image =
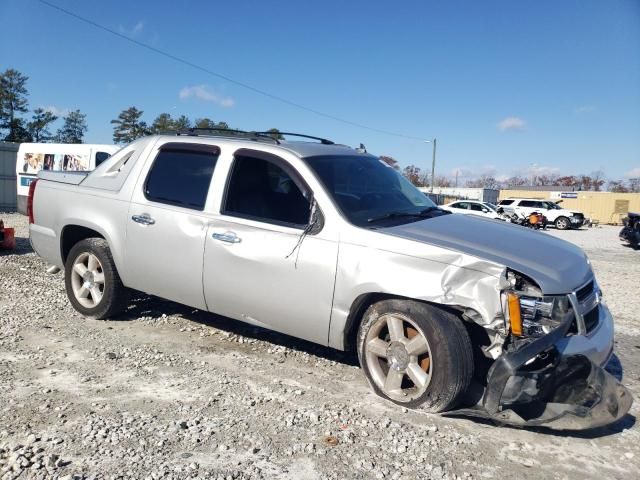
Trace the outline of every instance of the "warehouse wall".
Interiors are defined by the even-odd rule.
[[[0,142],[0,212],[15,211],[17,207],[16,184],[16,163],[17,153],[19,145],[14,143]]]
[[[577,198],[562,198],[561,207],[580,211],[593,220],[603,224],[621,224],[623,219],[628,212],[636,212],[640,213],[640,193],[623,193],[579,191],[570,193],[577,194]],[[513,190],[501,190],[499,198],[500,200],[508,198],[531,198],[557,201],[561,199],[561,192],[539,191]]]

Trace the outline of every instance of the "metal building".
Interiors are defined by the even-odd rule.
[[[16,143],[0,142],[0,212],[11,212],[15,211],[17,207],[16,184],[16,166],[17,152],[20,145]]]

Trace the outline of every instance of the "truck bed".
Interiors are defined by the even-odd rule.
[[[44,180],[67,184],[78,185],[85,179],[90,172],[82,171],[45,171],[43,170],[38,173],[38,177]]]

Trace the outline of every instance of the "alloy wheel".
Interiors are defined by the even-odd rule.
[[[83,252],[74,260],[71,275],[71,284],[74,295],[78,302],[86,308],[95,308],[103,298],[105,286],[105,278],[102,265],[97,256],[88,252]]]
[[[409,402],[421,396],[429,386],[432,377],[433,365],[430,346],[425,334],[414,321],[402,314],[383,314],[370,328],[365,339],[364,350],[367,366],[374,382],[389,398],[401,402]]]

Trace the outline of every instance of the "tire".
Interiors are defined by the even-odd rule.
[[[80,241],[72,247],[68,255],[65,267],[65,284],[67,295],[74,309],[85,316],[97,319],[104,319],[112,317],[126,309],[129,298],[129,290],[123,286],[107,243],[103,238],[89,238]]]
[[[555,227],[559,230],[565,230],[570,228],[571,226],[570,220],[566,217],[562,216],[556,219],[554,223],[555,223]]]
[[[420,408],[434,413],[449,410],[455,407],[469,388],[474,372],[473,350],[469,336],[461,320],[456,316],[432,305],[415,301],[394,299],[381,301],[369,307],[365,313],[359,328],[357,345],[359,361],[369,383],[376,394],[395,403],[408,408]]]

